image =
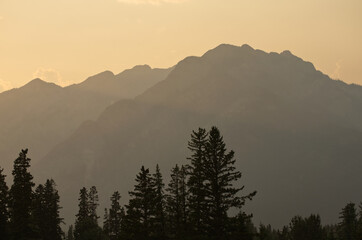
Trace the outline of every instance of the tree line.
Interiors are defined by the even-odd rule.
[[[111,204],[109,208],[104,210],[102,221],[97,212],[99,196],[95,185],[89,189],[84,187],[80,191],[78,201],[78,211],[75,222],[65,234],[61,228],[63,221],[59,214],[60,207],[58,194],[55,182],[50,179],[34,188],[33,178],[29,171],[30,160],[27,156],[28,150],[22,150],[14,163],[13,178],[13,185],[8,189],[2,169],[0,169],[0,239],[8,240],[51,240],[63,239],[72,240],[179,240],[185,239],[196,240],[334,240],[362,240],[362,202],[358,211],[354,203],[349,203],[342,210],[340,214],[340,223],[336,225],[322,226],[320,216],[312,215],[306,218],[295,216],[288,225],[280,229],[274,229],[269,225],[260,224],[257,228],[252,221],[252,214],[247,214],[241,210],[245,203],[256,195],[256,191],[246,194],[242,194],[244,187],[236,187],[235,183],[241,179],[241,172],[235,168],[235,155],[233,151],[228,151],[218,128],[213,127],[208,131],[202,128],[192,132],[188,147],[190,154],[187,165],[175,165],[171,170],[169,183],[165,185],[161,171],[157,164],[153,173],[143,165],[136,176],[134,188],[129,194],[129,203],[123,206],[120,202],[121,196],[119,192],[114,192],[110,198]],[[237,210],[237,215],[230,215],[231,209]]]

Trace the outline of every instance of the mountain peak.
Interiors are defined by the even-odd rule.
[[[143,65],[137,65],[132,68],[134,70],[151,70],[152,69],[149,65],[145,64]]]
[[[284,51],[280,53],[280,55],[287,56],[291,56],[295,57],[296,56],[292,54],[291,51],[287,50],[284,50]]]
[[[48,82],[47,82],[39,78],[36,78],[32,80],[23,86],[23,88],[34,88],[49,87],[53,87],[62,88],[54,83]]]
[[[112,72],[108,70],[101,72],[92,76],[87,79],[87,80],[93,78],[91,79],[95,78],[98,79],[102,78],[100,79],[106,78],[110,78],[114,77],[114,76],[113,72]]]
[[[255,50],[255,49],[251,47],[251,46],[247,44],[243,44],[241,47],[242,49],[247,50]]]

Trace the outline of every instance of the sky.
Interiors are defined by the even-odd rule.
[[[199,56],[222,43],[237,45],[248,44],[254,48],[270,52],[281,52],[289,49],[293,54],[313,63],[318,69],[332,77],[350,83],[362,84],[362,0],[194,0],[0,0],[0,92],[15,87],[20,87],[36,77],[63,86],[83,81],[89,76],[108,70],[118,73],[139,64],[148,64],[152,67],[163,68],[172,66],[187,56]]]

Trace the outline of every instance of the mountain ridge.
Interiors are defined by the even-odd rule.
[[[4,160],[0,163],[9,173],[13,161],[17,156],[19,149],[23,148],[27,148],[31,149],[33,158],[35,163],[43,157],[49,149],[53,147],[67,137],[80,126],[83,121],[94,119],[110,104],[124,98],[132,98],[139,94],[157,82],[163,80],[170,70],[168,69],[158,69],[154,70],[149,68],[147,72],[138,74],[139,68],[129,70],[127,76],[121,73],[116,75],[109,71],[102,72],[88,78],[79,84],[74,84],[66,87],[62,87],[55,84],[44,81],[38,78],[32,80],[20,88],[16,88],[2,93],[0,93],[0,135],[0,154]],[[117,89],[122,89],[122,91],[117,91]]]
[[[60,193],[64,198],[66,219],[70,219],[76,208],[76,197],[80,187],[94,185],[101,186],[100,192],[102,204],[107,203],[112,191],[119,190],[123,195],[131,189],[134,177],[142,164],[153,169],[158,162],[167,180],[170,168],[175,164],[185,164],[188,155],[187,144],[191,131],[200,127],[218,126],[223,134],[228,147],[236,151],[237,166],[247,177],[240,183],[259,193],[248,209],[253,212],[256,219],[280,226],[287,223],[296,214],[319,212],[328,224],[338,217],[329,210],[341,208],[348,200],[360,201],[362,195],[349,189],[357,189],[361,178],[357,170],[362,167],[358,157],[362,155],[359,145],[362,139],[362,88],[333,80],[315,68],[312,63],[307,62],[289,53],[268,53],[245,46],[222,45],[199,57],[188,57],[178,63],[165,79],[131,100],[121,100],[108,107],[97,119],[82,126],[69,138],[49,152],[37,168],[55,178],[61,188]],[[340,193],[337,198],[334,191]],[[291,196],[287,199],[280,196]]]

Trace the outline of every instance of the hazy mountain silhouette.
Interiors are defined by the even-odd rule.
[[[40,159],[53,147],[65,139],[86,120],[96,119],[101,112],[108,106],[121,99],[130,99],[140,94],[156,83],[166,78],[171,69],[152,69],[148,66],[137,66],[132,69],[126,70],[116,76],[111,72],[107,71],[88,78],[82,83],[63,88],[52,83],[48,83],[39,79],[35,79],[19,89],[14,89],[0,94],[0,145],[1,167],[6,168],[7,172],[10,172],[12,164],[20,149],[25,148],[31,148],[33,163]]]
[[[246,45],[241,46],[221,45],[200,57],[189,57],[178,63],[168,77],[133,100],[122,100],[108,107],[96,121],[87,121],[69,138],[49,152],[34,170],[46,177],[54,177],[59,186],[66,219],[70,218],[76,212],[78,191],[82,186],[95,184],[100,190],[101,199],[106,202],[112,191],[120,190],[125,202],[128,190],[132,188],[135,175],[142,164],[153,169],[158,162],[164,175],[168,177],[170,168],[177,163],[185,163],[188,155],[187,142],[193,129],[215,125],[220,128],[229,149],[235,149],[238,167],[244,174],[242,181],[249,191],[258,189],[258,196],[248,205],[256,219],[279,226],[288,222],[296,214],[305,215],[318,212],[327,223],[337,219],[337,211],[348,201],[361,201],[362,193],[359,189],[362,178],[360,171],[362,164],[362,87],[355,85],[350,85],[332,79],[315,69],[313,65],[293,55],[288,51],[280,53],[266,53]]]

